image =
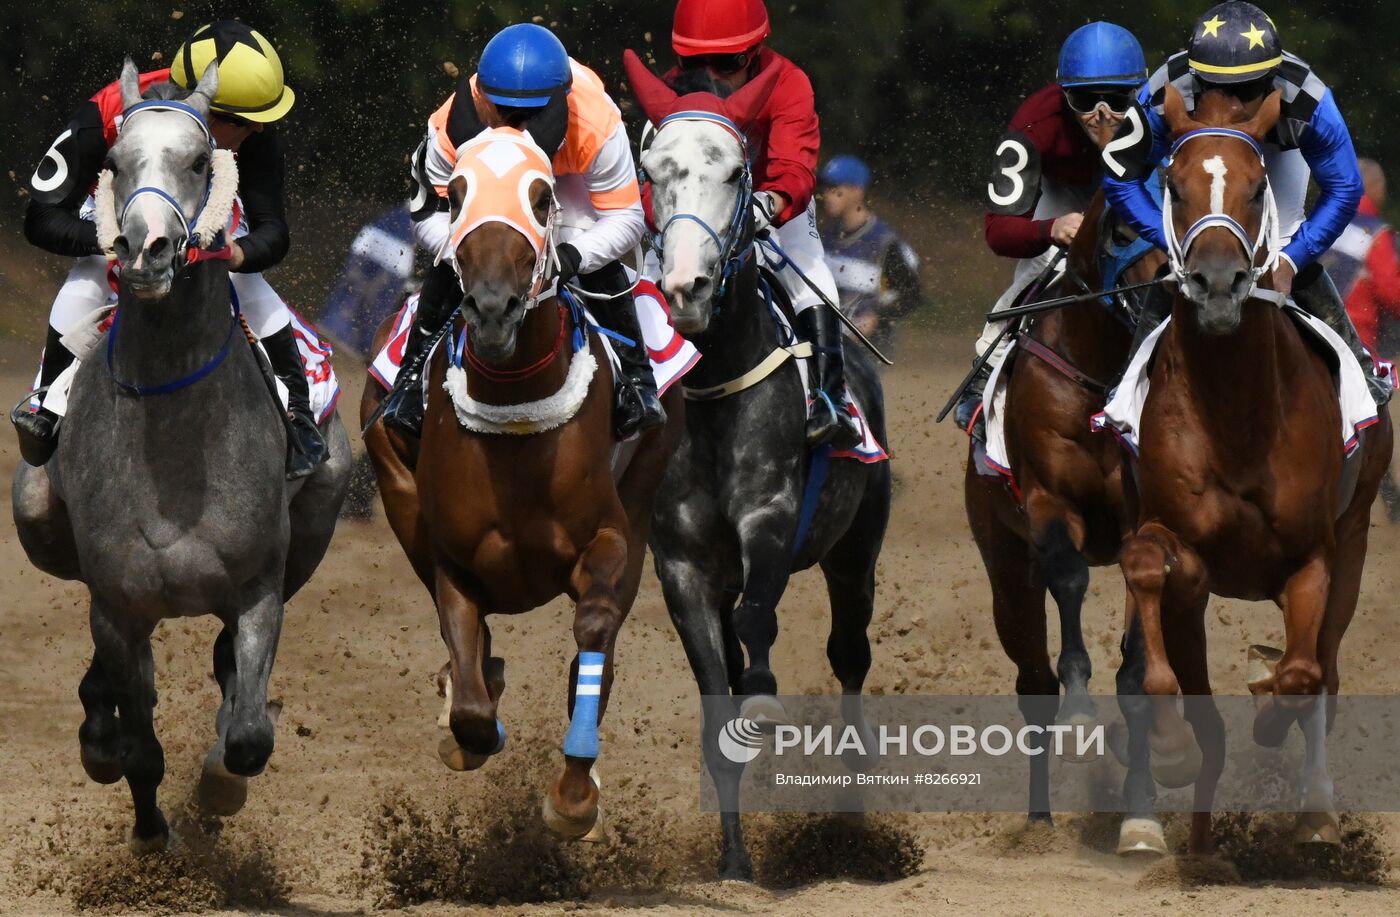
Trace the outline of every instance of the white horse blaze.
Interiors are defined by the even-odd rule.
[[[1217,155],[1204,161],[1202,165],[1204,171],[1212,176],[1211,195],[1211,210],[1213,214],[1224,214],[1224,197],[1226,186],[1226,175],[1228,171],[1221,156]]]

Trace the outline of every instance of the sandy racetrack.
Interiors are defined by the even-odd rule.
[[[0,537],[0,564],[9,571],[0,604],[0,911],[8,913],[246,908],[325,914],[423,902],[414,913],[455,913],[456,900],[501,908],[768,913],[1123,913],[1260,909],[1273,914],[1396,913],[1400,902],[1390,877],[1389,848],[1400,849],[1400,817],[1348,818],[1344,857],[1305,863],[1256,821],[1226,818],[1217,829],[1230,856],[1212,863],[1123,861],[1111,854],[1117,823],[1110,817],[1060,816],[1056,831],[1027,831],[1022,814],[875,816],[861,835],[843,823],[812,816],[746,818],[759,884],[714,883],[717,819],[697,810],[698,710],[693,681],[650,572],[620,642],[617,680],[602,737],[603,806],[613,841],[605,847],[560,845],[544,836],[538,817],[539,796],[560,767],[568,661],[574,650],[565,604],[495,623],[496,652],[508,660],[502,717],[511,735],[507,752],[474,774],[449,773],[436,758],[438,700],[429,679],[444,657],[433,609],[381,518],[370,524],[342,524],[324,567],[289,607],[272,687],[285,706],[269,771],[255,781],[245,811],[220,826],[183,814],[213,728],[217,689],[208,676],[214,620],[168,621],[157,635],[158,730],[168,759],[161,800],[183,842],[163,860],[134,862],[124,849],[131,805],[123,784],[102,788],[86,780],[77,759],[78,681],[90,653],[84,588],[48,579],[29,566],[7,522]],[[965,438],[930,420],[967,363],[965,341],[908,338],[888,382],[897,485],[895,511],[881,566],[869,691],[880,693],[1009,693],[1014,675],[994,638],[986,582],[962,514],[961,479]],[[1361,603],[1343,652],[1343,690],[1366,693],[1400,692],[1400,671],[1390,664],[1400,627],[1391,605],[1400,535],[1377,515]],[[775,669],[784,693],[834,691],[824,655],[827,612],[818,576],[798,576],[782,605]],[[1216,600],[1208,611],[1216,689],[1242,694],[1245,644],[1282,641],[1277,609]],[[1123,585],[1116,569],[1095,572],[1084,620],[1101,692],[1112,689]],[[362,373],[342,363],[345,415],[352,419]],[[6,472],[16,459],[13,435],[0,435]],[[4,392],[20,392],[23,373],[0,375]],[[1168,836],[1183,843],[1182,820],[1174,819]]]

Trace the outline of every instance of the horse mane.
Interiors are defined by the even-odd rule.
[[[692,69],[682,69],[673,77],[665,81],[680,96],[697,92],[707,93],[723,99],[733,94],[734,90],[726,84],[714,79],[706,69],[697,67]]]
[[[182,101],[188,98],[194,92],[169,81],[150,84],[142,95],[143,100]]]

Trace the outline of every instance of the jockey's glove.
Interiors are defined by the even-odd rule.
[[[752,209],[756,236],[763,233],[771,228],[776,217],[778,208],[777,200],[771,193],[764,191],[757,191],[752,196]]]
[[[582,260],[582,256],[575,246],[566,242],[556,246],[555,252],[558,263],[558,274],[557,279],[558,283],[563,284],[575,278],[578,273]]]

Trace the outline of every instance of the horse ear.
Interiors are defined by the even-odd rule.
[[[671,112],[678,97],[677,93],[656,76],[634,51],[626,49],[623,56],[623,63],[634,94],[647,118],[655,124]]]
[[[724,112],[730,120],[742,126],[746,126],[754,121],[762,111],[783,72],[781,68],[774,66],[764,70],[729,97],[723,100]]]
[[[131,58],[127,57],[124,62],[119,80],[119,84],[123,109],[129,108],[141,101],[140,78],[139,72]]]
[[[1169,83],[1165,88],[1163,111],[1169,127],[1173,135],[1179,135],[1195,128],[1197,124],[1187,112],[1183,97],[1177,88]]]
[[[1241,125],[1240,129],[1257,140],[1262,141],[1267,134],[1274,128],[1281,115],[1281,90],[1276,89],[1264,99],[1258,112],[1247,122]]]
[[[196,110],[203,116],[208,116],[210,106],[217,93],[219,82],[217,66],[216,62],[211,62],[207,67],[191,95],[186,99],[186,103]]]

